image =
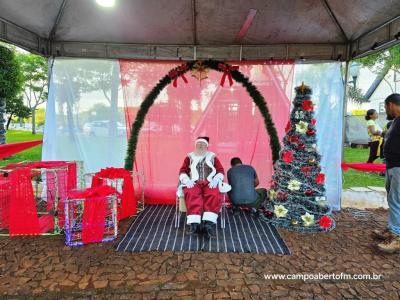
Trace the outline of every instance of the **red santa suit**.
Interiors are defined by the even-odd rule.
[[[224,177],[224,170],[222,165],[214,153],[207,151],[204,156],[199,156],[192,152],[187,155],[179,172],[179,177],[183,190],[187,212],[187,223],[201,223],[201,220],[216,223],[221,207],[221,196],[219,188],[220,188]],[[193,188],[189,186],[194,184]]]

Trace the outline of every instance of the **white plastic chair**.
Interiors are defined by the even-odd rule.
[[[186,213],[187,211],[184,196],[179,197],[178,195],[176,198],[176,207],[174,219],[175,223],[175,228],[179,228],[180,223],[180,219],[181,213]],[[221,222],[221,228],[225,228],[226,209],[226,200],[225,202],[226,196],[226,192],[222,193],[221,192],[222,197],[222,201],[220,214]]]

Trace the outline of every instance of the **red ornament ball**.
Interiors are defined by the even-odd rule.
[[[286,200],[288,196],[288,193],[284,192],[278,192],[277,197],[279,200]]]
[[[305,195],[309,197],[313,195],[314,193],[315,192],[311,189],[307,189],[305,192]]]
[[[308,136],[314,136],[316,132],[315,131],[314,129],[308,129],[306,133]]]
[[[293,136],[288,136],[288,141],[294,143],[298,143],[299,141],[299,136],[295,135]]]
[[[315,126],[317,122],[316,119],[313,118],[311,121],[311,123],[314,127]]]

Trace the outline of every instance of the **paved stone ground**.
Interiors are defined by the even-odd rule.
[[[400,254],[385,255],[378,253],[371,245],[373,241],[369,234],[373,228],[384,228],[387,211],[382,209],[366,211],[368,215],[354,217],[354,213],[347,209],[335,215],[338,225],[336,230],[328,234],[303,234],[279,230],[293,254],[289,256],[276,255],[195,253],[146,253],[136,254],[115,252],[112,244],[89,245],[81,248],[70,248],[66,247],[62,236],[52,237],[0,237],[0,298],[5,299],[35,298],[42,299],[154,299],[269,299],[273,298],[292,299],[400,299]],[[365,274],[382,274],[383,280],[371,281],[331,280],[302,282],[302,280],[265,280],[265,274],[319,273],[329,273]],[[127,220],[122,223],[121,234],[125,232],[131,220]]]

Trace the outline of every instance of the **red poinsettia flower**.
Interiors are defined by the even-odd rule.
[[[292,125],[291,124],[290,120],[289,120],[286,126],[285,131],[287,134],[290,130]]]
[[[298,143],[299,139],[299,136],[295,135],[293,136],[288,136],[288,141],[294,143]]]
[[[305,149],[305,145],[304,144],[300,144],[298,147],[299,150],[304,150]]]
[[[283,154],[282,158],[285,163],[290,163],[294,160],[293,153],[291,151],[287,151]]]
[[[302,105],[304,110],[307,111],[313,111],[313,104],[311,100],[304,100],[303,105]]]
[[[311,121],[311,123],[314,127],[315,126],[317,122],[316,119],[313,118]]]
[[[307,189],[305,192],[305,195],[308,196],[312,196],[314,193],[315,192],[311,189]]]
[[[319,223],[320,227],[325,228],[327,229],[331,227],[332,222],[331,218],[330,218],[327,216],[322,216],[319,221]]]
[[[316,134],[314,133],[316,133],[314,129],[308,129],[306,133],[308,136],[312,136]]]
[[[316,175],[316,183],[319,184],[324,184],[325,180],[325,174],[321,173],[320,173]]]

